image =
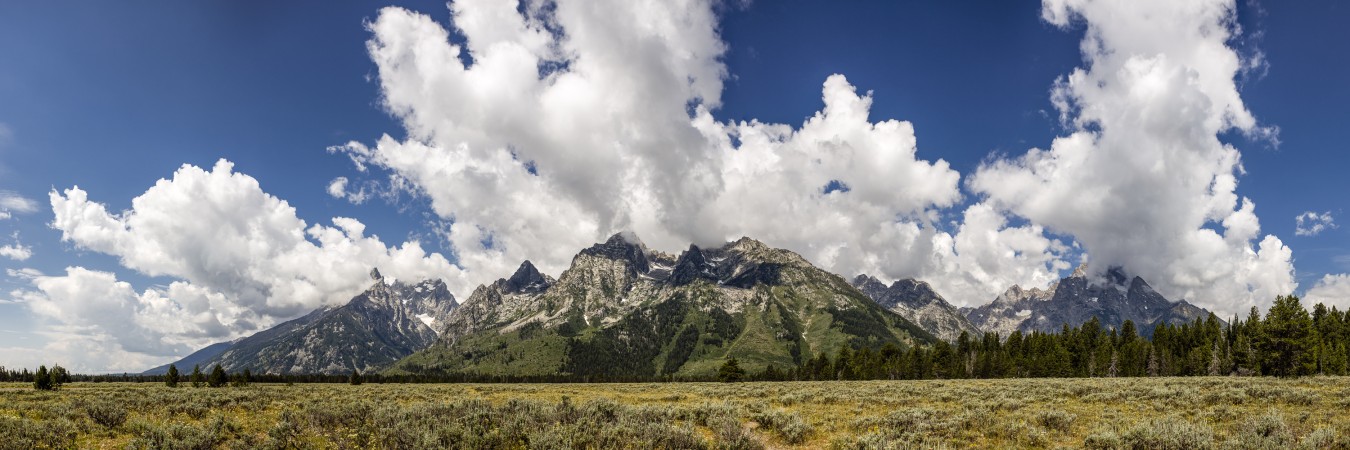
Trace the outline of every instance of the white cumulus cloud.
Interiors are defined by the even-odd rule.
[[[1060,233],[1074,236],[1091,256],[1090,269],[1099,271],[1117,265],[1150,281],[1159,291],[1173,299],[1184,298],[1224,315],[1269,305],[1277,295],[1295,290],[1291,251],[1274,235],[1261,236],[1254,203],[1236,194],[1237,178],[1243,171],[1238,150],[1219,140],[1220,133],[1233,129],[1255,138],[1272,138],[1277,130],[1260,126],[1242,102],[1235,79],[1244,66],[1243,58],[1227,44],[1236,32],[1233,0],[1184,1],[1152,0],[1121,2],[1080,0],[1045,0],[1043,19],[1062,28],[1085,22],[1087,31],[1081,47],[1086,64],[1055,84],[1052,98],[1071,133],[1055,140],[1049,149],[1033,149],[1020,157],[988,161],[968,181],[972,190],[986,197],[990,203]]]
[[[345,177],[337,177],[330,182],[326,190],[331,197],[338,198],[345,198],[346,194],[346,187],[348,183],[348,179]]]
[[[1329,307],[1335,306],[1342,311],[1350,310],[1350,274],[1327,274],[1308,290],[1302,299],[1302,302],[1306,308],[1321,302]]]
[[[415,241],[387,247],[377,236],[365,236],[365,226],[353,218],[333,218],[333,226],[307,225],[288,203],[264,192],[254,178],[233,171],[233,164],[222,159],[210,171],[184,164],[171,179],[163,180],[133,200],[131,209],[114,215],[77,187],[50,194],[54,216],[53,227],[77,247],[116,256],[123,266],[151,276],[165,276],[178,280],[165,289],[135,294],[127,283],[115,281],[112,274],[72,268],[65,277],[37,277],[29,305],[50,305],[38,311],[67,323],[78,325],[81,312],[64,310],[78,306],[61,298],[81,299],[79,287],[97,283],[105,298],[118,299],[107,306],[144,321],[170,317],[190,317],[176,322],[186,328],[158,329],[163,335],[210,338],[230,336],[293,317],[323,305],[343,304],[370,284],[367,274],[373,266],[399,279],[458,278],[460,271],[439,254],[429,254]],[[111,329],[101,322],[88,324],[123,340],[133,329]]]
[[[18,243],[13,244],[8,244],[0,247],[0,255],[7,258],[18,261],[24,261],[32,256],[31,248]]]
[[[356,141],[333,149],[350,157],[360,172],[379,166],[392,173],[388,188],[425,195],[438,215],[453,222],[448,234],[466,278],[457,293],[506,274],[526,258],[552,274],[563,271],[577,250],[618,231],[633,230],[652,247],[673,252],[692,242],[708,246],[746,235],[799,252],[820,266],[842,274],[866,272],[890,278],[919,276],[933,280],[960,304],[986,302],[1010,284],[1051,280],[1062,244],[1042,237],[1039,226],[1006,229],[1006,220],[982,205],[965,213],[987,218],[963,238],[937,229],[941,211],[961,204],[960,175],[943,160],[927,160],[919,154],[914,129],[908,121],[871,119],[872,94],[861,93],[841,74],[827,78],[822,87],[823,108],[798,126],[757,122],[719,122],[711,113],[719,104],[726,69],[719,59],[725,51],[709,1],[558,1],[555,8],[528,7],[522,13],[507,2],[468,1],[451,4],[453,30],[464,36],[464,46],[452,44],[449,30],[429,17],[399,8],[385,8],[370,26],[374,36],[367,46],[376,65],[385,107],[404,123],[407,140],[384,136],[370,146]],[[985,239],[994,249],[962,247],[961,242]]]
[[[31,247],[23,245],[19,238],[19,233],[16,231],[10,235],[14,241],[13,243],[0,246],[0,256],[19,261],[24,261],[30,258],[33,254]]]
[[[1319,213],[1312,211],[1308,211],[1296,216],[1296,235],[1301,236],[1315,236],[1328,229],[1336,229],[1338,226],[1334,223],[1334,219],[1330,211]]]

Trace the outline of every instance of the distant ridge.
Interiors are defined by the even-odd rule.
[[[888,286],[874,277],[867,275],[859,275],[852,280],[851,284],[884,307],[904,317],[940,339],[949,342],[956,342],[963,331],[973,338],[979,338],[983,333],[970,322],[964,314],[948,302],[927,283],[913,279],[900,279]]]
[[[967,316],[973,324],[986,333],[993,332],[1005,337],[1013,331],[1030,332],[1059,332],[1065,324],[1074,328],[1096,316],[1105,327],[1118,327],[1126,320],[1132,320],[1141,334],[1150,335],[1159,324],[1166,323],[1177,325],[1208,317],[1210,312],[1184,301],[1172,302],[1154,290],[1140,277],[1128,277],[1122,268],[1113,268],[1098,277],[1089,277],[1083,266],[1070,275],[1044,289],[1027,289],[1014,285],[989,304],[968,310]]]
[[[201,364],[204,368],[218,363],[231,373],[247,369],[255,373],[290,374],[346,374],[353,370],[363,372],[376,371],[436,341],[437,334],[433,326],[442,327],[445,320],[458,305],[443,282],[438,279],[412,284],[387,282],[377,270],[372,270],[372,286],[342,306],[319,308],[307,314],[231,343],[216,344],[175,363],[181,372],[195,364]],[[151,371],[167,370],[167,365]]]
[[[162,375],[167,374],[170,364],[175,365],[181,374],[189,373],[194,365],[200,365],[214,358],[229,348],[234,343],[229,341],[212,344],[203,348],[173,363],[160,366],[150,369],[141,373],[143,375]],[[209,370],[206,367],[202,370]]]

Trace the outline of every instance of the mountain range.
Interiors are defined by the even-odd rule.
[[[814,267],[797,254],[745,238],[712,249],[692,246],[677,256],[648,249],[631,234],[619,234],[578,254],[556,281],[545,277],[526,261],[512,277],[479,287],[449,319],[441,337],[434,345],[394,364],[387,373],[455,373],[481,375],[616,377],[708,377],[729,357],[737,358],[746,370],[759,370],[766,366],[791,367],[818,353],[834,354],[841,347],[930,345],[936,338],[908,320],[878,305],[838,276]]]
[[[993,333],[1005,337],[1013,331],[1058,332],[1065,324],[1075,326],[1095,316],[1109,328],[1131,319],[1145,335],[1160,323],[1191,322],[1210,313],[1183,301],[1169,302],[1139,277],[1127,278],[1123,270],[1113,269],[1098,277],[1089,277],[1082,268],[1044,289],[1013,286],[988,305],[958,310],[923,280],[901,279],[888,284],[866,274],[849,280],[815,267],[799,255],[746,238],[711,248],[690,247],[676,256],[648,248],[632,233],[621,233],[578,253],[556,280],[525,260],[511,276],[479,287],[459,304],[441,279],[391,283],[373,269],[371,287],[341,306],[328,306],[241,339],[209,346],[175,363],[181,371],[221,364],[228,372],[344,374],[352,371],[409,374],[607,378],[701,378],[711,376],[728,357],[737,358],[748,371],[771,366],[786,370],[818,354],[834,355],[842,346],[880,348],[889,344],[901,349]],[[145,374],[163,374],[168,365],[149,370]]]
[[[1177,325],[1208,317],[1210,312],[1184,301],[1172,302],[1154,290],[1140,277],[1129,278],[1121,268],[1111,268],[1101,277],[1090,277],[1082,266],[1069,276],[1044,289],[1035,288],[1027,289],[1014,285],[992,302],[966,311],[971,322],[985,332],[993,332],[1005,337],[1013,331],[1030,332],[1059,332],[1065,324],[1075,326],[1097,317],[1105,327],[1118,327],[1126,320],[1132,320],[1142,335],[1151,335],[1154,328],[1163,323]]]

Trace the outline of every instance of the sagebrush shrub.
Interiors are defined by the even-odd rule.
[[[124,406],[108,400],[96,400],[88,403],[83,408],[87,416],[96,423],[106,428],[115,428],[122,425],[126,420],[128,414]]]
[[[1207,426],[1200,424],[1195,424],[1178,417],[1173,416],[1165,418],[1156,419],[1137,425],[1123,436],[1126,447],[1131,448],[1158,450],[1195,450],[1210,449],[1214,447],[1214,438],[1213,431]]]

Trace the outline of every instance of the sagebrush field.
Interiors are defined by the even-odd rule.
[[[767,448],[1137,448],[1162,449],[1243,448],[1350,448],[1350,377],[1313,377],[1296,379],[1212,378],[1020,379],[1005,380],[619,384],[457,384],[413,385],[263,384],[224,388],[166,387],[162,384],[73,383],[56,392],[40,392],[20,383],[0,384],[0,448]]]

